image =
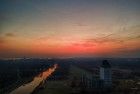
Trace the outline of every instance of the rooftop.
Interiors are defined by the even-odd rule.
[[[108,68],[112,67],[111,66],[107,60],[103,60],[102,63],[101,67]]]

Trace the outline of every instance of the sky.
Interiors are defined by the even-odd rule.
[[[90,57],[140,57],[140,0],[0,0],[0,58],[7,58],[30,57],[79,57],[81,56]]]

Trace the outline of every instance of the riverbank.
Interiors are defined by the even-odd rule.
[[[22,80],[15,82],[17,83],[14,83],[9,86],[5,88],[0,89],[0,94],[8,94],[14,90],[22,85],[29,83],[33,80],[34,77],[29,77],[31,78],[27,78],[21,79]]]
[[[15,90],[14,90],[9,94],[31,94],[34,90],[35,88],[36,90],[36,86],[37,88],[40,84],[41,83],[45,80],[48,78],[46,77],[48,77],[54,72],[57,67],[56,63],[53,67],[51,67],[47,70],[43,72],[39,75],[34,78],[33,81],[32,81],[29,83],[23,85],[19,87]]]
[[[72,85],[73,77],[77,77],[80,78],[80,74],[83,73],[85,73],[85,71],[80,68],[73,66],[71,66],[69,72],[67,79],[61,79],[63,80],[54,79],[53,81],[53,78],[49,80],[45,81],[44,86],[43,84],[43,88],[40,88],[40,86],[37,88],[35,90],[32,94],[70,94],[75,93],[75,92],[80,94],[79,91],[80,93],[80,88],[74,88],[72,87],[73,83]]]
[[[45,93],[50,94],[70,94],[71,92],[70,93],[71,89],[67,83],[68,83],[67,80],[59,80],[55,81],[46,81],[44,84],[44,88],[38,88],[35,90],[36,91],[31,94],[47,94]]]
[[[72,90],[71,86],[70,88],[71,81],[70,83],[71,79],[71,76],[74,75],[70,72],[73,70],[70,70],[66,78],[65,77],[65,75],[61,75],[64,79],[57,79],[57,74],[54,75],[54,78],[53,78],[46,80],[44,84],[43,83],[43,88],[40,88],[40,86],[37,88],[35,90],[32,94],[71,94]],[[59,74],[58,76],[60,76]]]

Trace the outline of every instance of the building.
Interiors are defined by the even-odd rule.
[[[103,80],[105,88],[106,87],[110,87],[112,84],[111,69],[111,66],[107,60],[103,60],[102,64],[100,68],[100,79]]]
[[[71,77],[72,85],[71,83],[72,87],[74,87],[74,91],[77,92],[79,91],[79,88],[83,88],[81,89],[89,92],[99,92],[107,89],[107,90],[111,88],[112,84],[111,70],[111,66],[107,60],[103,60],[101,66],[100,65],[98,72],[99,70],[99,74],[97,75],[93,74],[93,72],[86,69],[87,68],[76,66],[71,66],[71,72],[73,73],[71,73],[73,77]]]

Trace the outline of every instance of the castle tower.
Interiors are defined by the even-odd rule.
[[[102,64],[100,68],[100,78],[104,83],[105,88],[106,87],[110,87],[112,84],[111,70],[111,66],[107,60],[103,60]]]

